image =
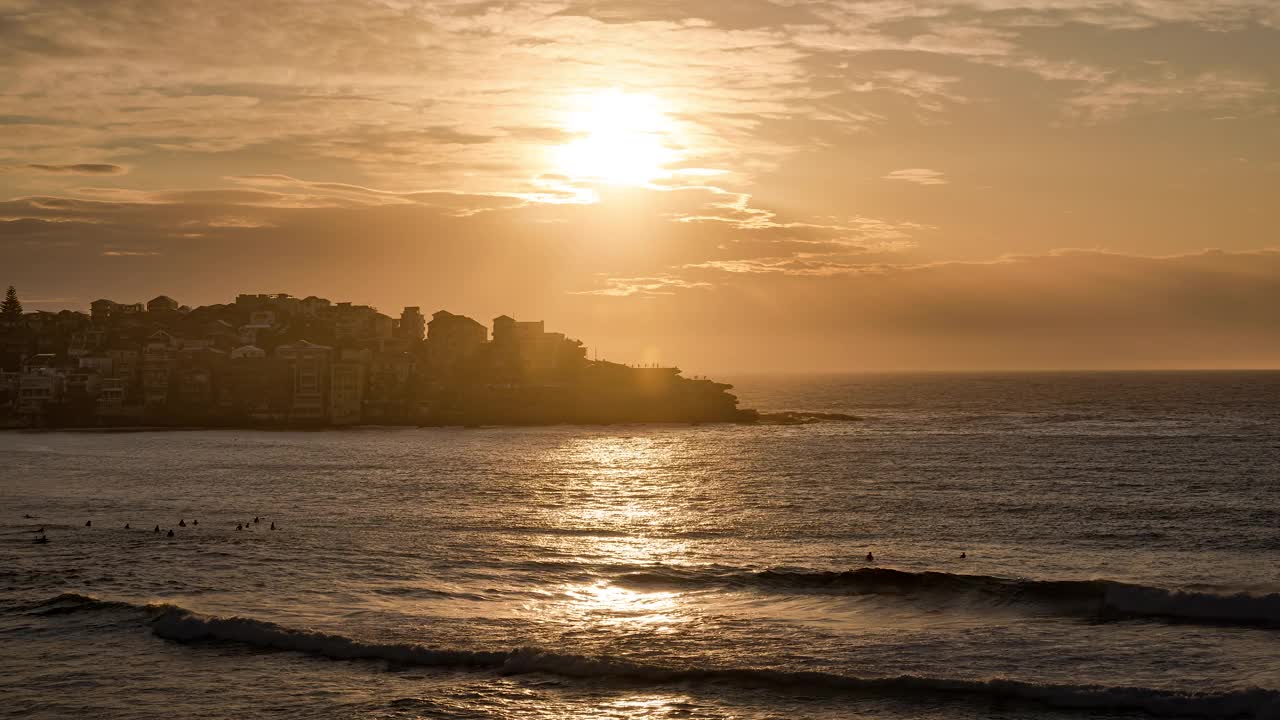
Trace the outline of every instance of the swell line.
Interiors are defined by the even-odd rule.
[[[768,570],[756,572],[732,570],[692,570],[662,566],[620,574],[616,581],[628,586],[716,586],[739,587],[776,592],[821,592],[838,594],[869,595],[956,597],[967,596],[999,604],[1028,603],[1070,616],[1106,619],[1144,619],[1177,622],[1254,627],[1280,627],[1280,594],[1222,594],[1178,590],[1107,580],[1042,580],[932,572],[913,572],[888,568],[862,568],[848,571]]]
[[[61,595],[38,604],[32,611],[43,614],[55,608],[65,612],[125,610],[144,612],[154,635],[182,644],[214,641],[240,644],[255,648],[294,652],[336,660],[373,660],[413,666],[474,669],[506,675],[541,673],[576,679],[610,679],[654,684],[713,683],[749,688],[768,687],[791,692],[824,691],[909,700],[922,695],[966,699],[982,702],[1016,701],[1060,709],[1144,713],[1156,717],[1235,718],[1280,718],[1280,691],[1259,688],[1205,693],[1183,693],[1153,688],[1040,683],[1002,678],[963,679],[906,675],[887,677],[861,677],[814,671],[793,671],[740,667],[677,667],[635,662],[619,658],[551,652],[533,647],[491,651],[426,647],[409,643],[372,643],[338,634],[289,628],[273,622],[253,618],[205,616],[168,603],[144,605],[99,599],[73,593]]]

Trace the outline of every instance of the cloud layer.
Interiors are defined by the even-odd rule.
[[[625,360],[653,354],[629,338],[643,334],[675,360],[768,367],[1131,365],[1137,363],[1280,362],[1270,340],[1275,330],[1255,308],[1276,303],[1276,187],[1280,185],[1280,11],[1272,0],[722,0],[339,2],[200,3],[0,0],[0,238],[12,283],[81,306],[98,295],[190,294],[183,302],[213,302],[243,291],[286,291],[498,313],[516,308],[615,346]],[[614,94],[629,99],[622,113],[591,106]]]

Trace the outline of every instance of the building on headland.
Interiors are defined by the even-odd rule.
[[[96,371],[83,369],[65,371],[65,390],[69,398],[75,398],[82,401],[95,399],[99,391],[101,377]]]
[[[494,319],[491,331],[473,318],[442,310],[425,319],[420,307],[408,306],[394,319],[370,306],[277,294],[240,295],[234,303],[185,308],[166,296],[155,297],[145,306],[102,299],[92,302],[92,313],[34,311],[0,322],[0,426],[30,424],[60,426],[155,424],[203,425],[280,424],[444,424],[741,420],[727,385],[683,378],[677,368],[633,368],[603,361],[588,361],[583,343],[547,329],[544,321],[519,321],[505,314]]]
[[[418,306],[408,306],[402,311],[397,328],[397,334],[399,338],[414,342],[422,341],[425,337],[426,321]]]
[[[66,374],[57,368],[57,358],[55,354],[42,353],[31,356],[23,366],[18,381],[18,392],[15,408],[18,413],[36,422],[43,418],[51,408],[63,400],[66,386]]]
[[[442,371],[447,371],[457,368],[464,361],[474,356],[487,341],[487,328],[482,324],[469,317],[440,310],[432,315],[432,320],[427,323],[428,330],[427,335],[429,360],[432,367]]]
[[[367,371],[364,410],[366,421],[384,421],[406,420],[414,414],[414,398],[416,394],[413,385],[417,364],[414,354],[406,351],[383,351],[373,353]]]
[[[367,379],[366,375],[371,354],[368,350],[347,348],[340,351],[330,366],[329,401],[329,421],[335,425],[348,425],[357,424],[362,421]]]
[[[119,380],[127,401],[131,401],[137,397],[141,370],[141,352],[137,349],[124,346],[113,346],[107,348],[104,353],[111,364],[109,377]]]
[[[118,410],[126,405],[128,397],[128,388],[123,378],[111,377],[103,377],[101,382],[96,400],[100,410]]]
[[[267,324],[246,324],[239,327],[236,337],[236,342],[245,345],[257,345],[263,343],[267,337],[271,334],[273,329],[271,325]]]
[[[141,303],[124,304],[105,299],[100,299],[91,302],[91,320],[95,322],[105,322],[143,313],[146,307]]]
[[[332,303],[327,299],[321,298],[314,296],[309,296],[300,301],[299,305],[301,313],[307,316],[315,317],[328,310]]]
[[[179,304],[176,300],[164,295],[160,295],[147,302],[146,306],[147,312],[155,313],[166,312],[176,312],[179,308]]]
[[[219,397],[219,388],[228,358],[228,353],[202,343],[183,347],[177,352],[171,401],[176,412],[184,416],[209,415],[213,410]]]
[[[543,376],[566,367],[585,362],[585,349],[581,342],[569,339],[562,333],[545,331],[544,321],[517,321],[506,314],[493,319],[493,340],[496,362],[507,370],[517,372],[527,378],[534,376]]]
[[[160,408],[169,404],[170,384],[176,364],[176,353],[178,346],[176,338],[161,329],[147,337],[142,354],[142,382],[143,404],[149,408]]]
[[[204,323],[202,327],[202,337],[208,340],[210,346],[228,352],[239,344],[239,333],[233,325],[221,319]]]
[[[95,322],[104,322],[110,319],[113,310],[117,304],[111,300],[103,299],[94,300],[90,305],[91,311],[91,319]]]
[[[18,413],[30,416],[40,416],[46,413],[50,407],[62,400],[65,388],[65,375],[52,368],[43,367],[28,369],[20,376],[17,409]]]
[[[288,363],[292,382],[288,418],[295,422],[323,422],[328,414],[327,393],[329,382],[329,365],[332,348],[301,340],[297,342],[282,345],[276,348],[276,357]]]
[[[93,353],[102,347],[108,337],[104,330],[90,327],[85,329],[76,331],[71,334],[66,354],[70,357],[82,357]]]
[[[230,352],[218,389],[218,411],[222,416],[234,421],[275,422],[288,422],[292,398],[292,369],[289,362],[282,359],[268,357],[263,349],[252,346],[245,346]]]
[[[113,377],[113,362],[111,358],[104,354],[100,355],[91,355],[83,356],[78,358],[78,366],[80,369],[92,372],[102,377]]]

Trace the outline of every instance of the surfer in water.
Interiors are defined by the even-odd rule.
[[[865,557],[865,563],[874,563],[875,561],[873,554],[869,551]]]

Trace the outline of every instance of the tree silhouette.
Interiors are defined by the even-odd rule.
[[[7,290],[5,298],[0,305],[0,315],[6,320],[16,320],[20,319],[23,313],[23,306],[19,300],[14,286],[10,285]]]

